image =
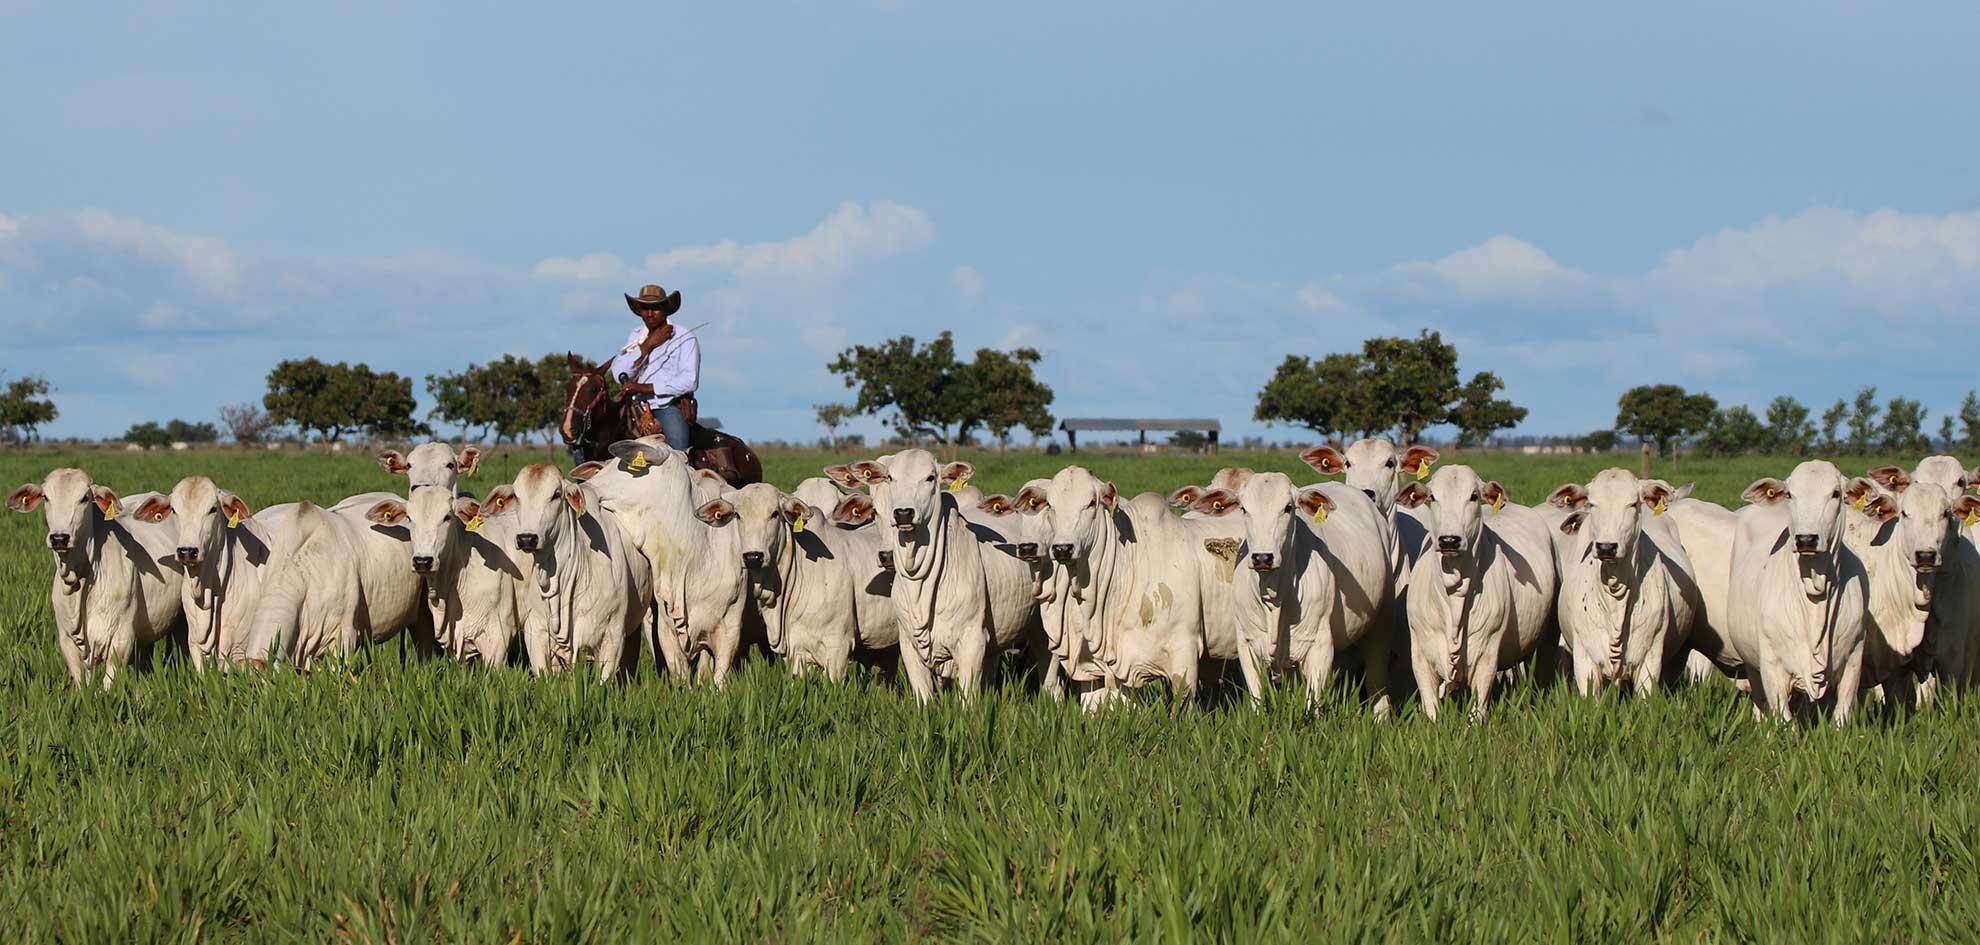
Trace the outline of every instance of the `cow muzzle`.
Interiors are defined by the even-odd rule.
[[[1016,545],[1016,553],[1020,559],[1028,561],[1037,561],[1040,557],[1039,545],[1035,542],[1021,542]]]
[[[881,569],[888,572],[895,571],[895,557],[894,552],[887,550],[878,551],[878,563]]]
[[[66,551],[71,547],[72,537],[69,532],[52,532],[47,535],[47,546],[54,551]]]
[[[899,530],[907,530],[913,528],[915,511],[911,508],[895,508],[892,514],[895,528]]]
[[[200,552],[197,547],[189,546],[181,546],[176,549],[175,556],[177,561],[184,564],[196,564],[200,559]]]
[[[1600,560],[1616,560],[1619,556],[1618,542],[1597,542],[1593,545],[1595,557]]]
[[[1051,548],[1051,553],[1053,560],[1061,562],[1069,562],[1073,560],[1074,545],[1068,543],[1054,543]]]
[[[1925,550],[1914,553],[1914,568],[1921,573],[1930,573],[1935,571],[1938,565],[1939,555],[1936,550]]]
[[[1811,555],[1817,553],[1819,538],[1814,534],[1795,534],[1793,539],[1795,553],[1799,555]]]
[[[1437,551],[1443,555],[1454,555],[1464,550],[1464,541],[1461,535],[1440,535],[1437,540]]]
[[[1255,553],[1250,556],[1250,567],[1256,571],[1270,571],[1276,568],[1275,554],[1269,553]]]
[[[521,551],[530,552],[536,551],[539,546],[539,536],[532,532],[520,532],[515,535],[514,543],[517,549]]]
[[[417,573],[425,574],[434,571],[434,557],[429,555],[416,555],[411,558],[412,570]]]
[[[743,565],[748,569],[755,570],[762,568],[765,562],[765,553],[760,551],[747,551],[742,553],[741,557]]]

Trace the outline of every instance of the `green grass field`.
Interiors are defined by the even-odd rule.
[[[1182,705],[1159,695],[1091,718],[1008,685],[967,711],[950,699],[926,708],[870,673],[840,687],[753,661],[725,693],[682,688],[650,671],[623,687],[407,661],[388,643],[343,672],[198,677],[174,660],[108,694],[71,688],[54,643],[41,517],[5,513],[0,528],[0,936],[9,941],[302,940],[421,942],[950,939],[1000,941],[1973,941],[1980,926],[1980,698],[1960,699],[1914,718],[1873,710],[1847,731],[1756,724],[1726,684],[1630,702],[1511,686],[1487,723],[1373,722],[1343,694],[1311,713],[1290,687],[1262,707]],[[39,478],[52,466],[80,464],[121,492],[168,488],[183,473],[208,473],[255,505],[398,486],[361,455],[0,451],[0,488]],[[1292,454],[1226,454],[1222,458],[1079,455],[1128,493],[1202,481],[1224,462],[1309,474]],[[1609,463],[1602,457],[1463,456],[1528,503]],[[1729,503],[1757,475],[1786,473],[1792,459],[1686,462],[1701,497]],[[985,490],[1009,489],[1074,457],[972,455]],[[828,460],[823,453],[766,456],[770,477],[787,487]],[[540,453],[491,459],[469,486],[482,492]]]

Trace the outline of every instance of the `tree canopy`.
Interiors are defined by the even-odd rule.
[[[1449,422],[1458,429],[1457,446],[1472,447],[1481,445],[1496,431],[1513,427],[1525,419],[1528,411],[1506,400],[1494,398],[1494,394],[1503,388],[1503,382],[1491,372],[1480,372],[1459,391],[1458,402],[1449,410]]]
[[[37,437],[39,426],[54,421],[58,416],[57,408],[47,396],[51,388],[47,381],[39,377],[25,376],[10,381],[0,393],[0,441],[19,439],[28,440]]]
[[[1673,446],[1689,435],[1704,431],[1711,422],[1718,404],[1708,393],[1690,394],[1678,385],[1663,384],[1638,386],[1627,391],[1619,398],[1615,428],[1654,445],[1660,455],[1667,455]]]
[[[375,372],[362,362],[354,366],[339,362],[332,364],[311,358],[281,361],[268,375],[268,391],[262,402],[274,422],[292,424],[305,433],[317,433],[324,442],[339,442],[347,433],[360,432],[383,437],[411,435],[423,428],[412,418],[415,405],[410,380],[392,372]]]
[[[853,407],[861,414],[891,413],[890,422],[903,437],[927,437],[952,448],[976,429],[987,429],[1001,438],[1020,425],[1039,435],[1048,435],[1054,420],[1048,409],[1054,397],[1050,388],[1036,379],[1034,369],[1042,356],[1033,348],[1019,348],[1006,352],[980,348],[971,362],[957,360],[952,334],[946,330],[925,346],[906,335],[873,346],[859,345],[845,350],[827,367],[858,393]]]
[[[428,416],[459,427],[465,440],[517,441],[527,434],[553,430],[561,421],[563,386],[568,373],[566,354],[553,352],[533,361],[506,354],[486,364],[471,364],[461,372],[426,375],[425,387],[434,404]]]
[[[1297,424],[1325,437],[1374,434],[1392,429],[1400,442],[1415,442],[1427,426],[1448,422],[1458,427],[1461,445],[1481,442],[1497,431],[1519,424],[1527,410],[1494,395],[1505,386],[1492,372],[1480,372],[1461,388],[1455,347],[1443,341],[1439,333],[1423,330],[1416,338],[1374,338],[1364,341],[1360,353],[1334,353],[1315,359],[1289,354],[1259,393],[1253,419]]]

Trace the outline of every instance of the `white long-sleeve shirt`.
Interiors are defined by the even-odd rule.
[[[652,395],[640,395],[653,407],[663,406],[679,396],[698,390],[700,359],[698,342],[691,329],[676,326],[672,338],[654,348],[637,377],[627,376],[626,381],[650,384],[654,389]],[[610,366],[612,376],[616,381],[623,375],[629,375],[639,358],[638,344],[646,337],[647,329],[642,325],[633,330],[628,338],[627,347],[614,357]]]

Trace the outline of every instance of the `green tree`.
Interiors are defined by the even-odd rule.
[[[1848,417],[1849,447],[1852,452],[1860,455],[1869,453],[1879,429],[1875,387],[1866,386],[1859,390],[1851,406]]]
[[[1330,354],[1316,360],[1289,354],[1259,394],[1253,419],[1270,422],[1284,422],[1304,427],[1325,439],[1352,431],[1368,431],[1387,424],[1370,420],[1365,389],[1362,385],[1363,361],[1357,354]]]
[[[1173,433],[1169,440],[1170,445],[1182,449],[1194,451],[1201,451],[1207,444],[1207,437],[1203,432],[1185,430]]]
[[[122,437],[124,442],[150,449],[160,448],[172,442],[171,438],[159,424],[151,420],[131,426]]]
[[[1443,342],[1439,333],[1425,330],[1416,338],[1378,338],[1366,340],[1363,347],[1362,400],[1371,412],[1362,422],[1372,422],[1374,429],[1393,427],[1400,443],[1414,443],[1424,428],[1449,420],[1450,405],[1459,398],[1459,382],[1456,347]]]
[[[1779,396],[1772,401],[1766,411],[1767,433],[1763,448],[1772,452],[1796,455],[1807,455],[1816,432],[1809,420],[1810,411],[1791,396]]]
[[[861,414],[878,414],[892,410],[890,424],[904,438],[930,437],[945,445],[952,441],[965,410],[951,332],[944,331],[928,345],[918,345],[911,336],[901,336],[871,347],[862,345],[847,349],[828,365],[829,371],[841,375],[847,387],[858,389],[855,406]]]
[[[1458,430],[1457,446],[1461,448],[1481,445],[1497,430],[1508,429],[1523,421],[1529,411],[1503,399],[1496,399],[1493,395],[1505,385],[1491,372],[1480,372],[1460,390],[1456,404],[1448,410],[1448,419]]]
[[[965,403],[957,435],[966,440],[973,429],[981,426],[997,438],[1000,453],[1006,449],[1010,431],[1021,426],[1039,438],[1051,435],[1054,419],[1049,409],[1054,397],[1052,389],[1037,379],[1034,370],[1042,356],[1033,348],[1019,348],[1006,352],[983,347],[977,351],[973,361],[960,367],[959,373]]]
[[[1959,420],[1963,433],[1962,443],[1967,450],[1980,449],[1980,394],[1970,390],[1962,402],[1959,415]]]
[[[534,361],[507,354],[485,364],[471,364],[461,372],[426,375],[426,388],[434,404],[428,416],[459,427],[463,440],[488,440],[492,434],[496,442],[519,442],[533,432],[548,438],[561,421],[563,385],[568,373],[568,355],[552,353]]]
[[[1637,436],[1639,440],[1653,444],[1660,455],[1674,455],[1673,448],[1688,435],[1704,431],[1711,421],[1717,405],[1715,400],[1706,393],[1689,394],[1681,386],[1665,384],[1640,386],[1626,391],[1618,401],[1617,431]]]
[[[0,442],[17,440],[28,441],[38,437],[38,427],[55,420],[59,414],[55,406],[46,396],[51,389],[47,381],[39,377],[25,376],[10,381],[0,393]]]
[[[165,424],[164,431],[170,442],[182,442],[196,444],[203,444],[217,442],[220,436],[219,428],[209,422],[192,423],[179,419],[174,419]]]
[[[412,417],[415,406],[410,380],[392,372],[375,372],[362,362],[354,366],[340,362],[332,364],[311,358],[281,361],[268,376],[268,391],[262,403],[275,423],[291,423],[305,433],[316,432],[324,442],[340,442],[344,434],[358,432],[384,437],[411,435],[422,428]]]
[[[1877,446],[1884,452],[1912,453],[1929,450],[1930,442],[1923,432],[1926,413],[1921,402],[1901,397],[1893,397],[1886,406],[1883,421],[1878,432]]]
[[[839,403],[814,404],[814,411],[817,421],[827,429],[829,448],[836,451],[839,447],[838,429],[857,414],[853,406]]]
[[[264,410],[251,403],[242,403],[219,408],[219,419],[234,443],[245,446],[261,442],[275,425]]]
[[[1615,449],[1620,439],[1617,431],[1610,429],[1593,431],[1582,438],[1582,445],[1593,451],[1600,452],[1608,452]]]
[[[1736,405],[1731,407],[1714,411],[1699,443],[1701,451],[1711,456],[1735,456],[1760,450],[1768,445],[1769,431],[1752,411],[1743,405]]]
[[[1849,408],[1846,402],[1839,399],[1821,415],[1821,425],[1823,448],[1828,451],[1834,452],[1839,447],[1839,432],[1846,418]]]
[[[1955,448],[1956,426],[1954,418],[1950,415],[1942,415],[1939,440],[1941,449],[1950,452]]]

